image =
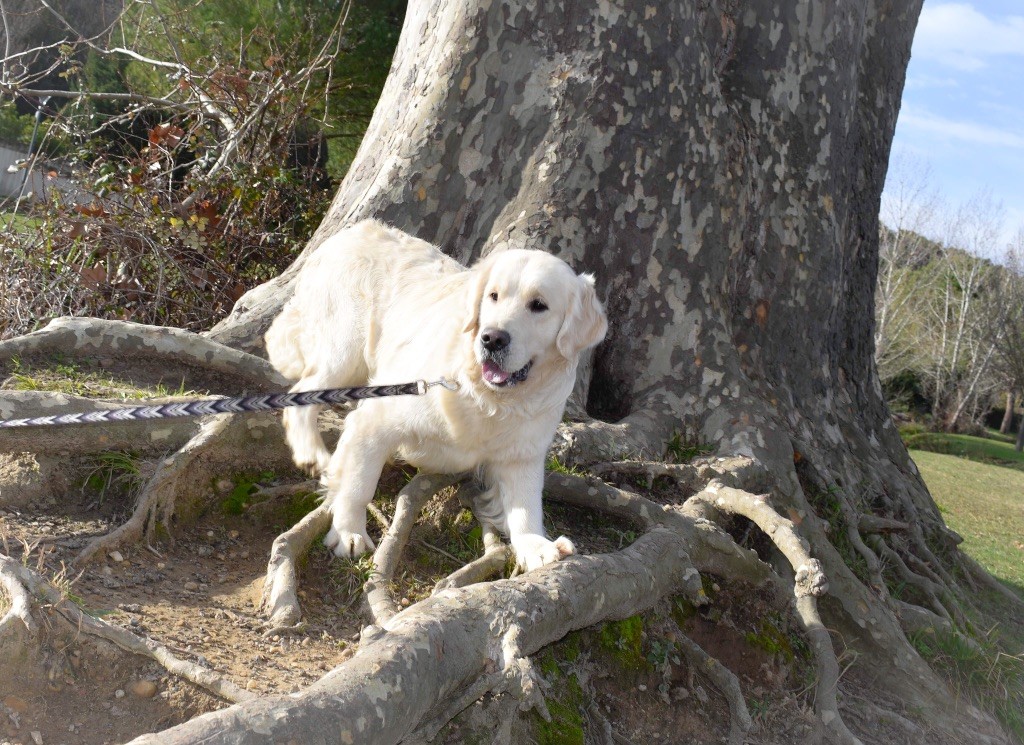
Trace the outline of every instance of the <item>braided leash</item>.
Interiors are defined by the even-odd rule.
[[[453,391],[458,389],[458,383],[444,378],[432,382],[420,381],[403,384],[340,388],[290,393],[281,393],[234,397],[227,397],[105,410],[21,419],[0,420],[0,428],[9,428],[33,426],[52,426],[117,421],[146,420],[266,411],[281,409],[295,406],[326,405],[384,397],[406,395],[424,395],[430,387],[440,386]]]

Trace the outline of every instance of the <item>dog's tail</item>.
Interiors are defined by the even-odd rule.
[[[282,375],[291,380],[297,380],[302,377],[306,366],[299,339],[301,319],[298,309],[291,303],[287,303],[272,324],[266,333],[264,339],[269,361]]]

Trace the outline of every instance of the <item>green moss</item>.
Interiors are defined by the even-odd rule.
[[[626,619],[607,623],[601,629],[599,635],[599,643],[602,649],[610,653],[615,660],[625,669],[635,671],[645,670],[648,665],[642,650],[643,622],[641,616],[633,616]]]
[[[781,656],[787,662],[792,662],[796,656],[795,650],[788,636],[777,626],[768,619],[763,619],[759,631],[745,633],[745,640],[749,645],[763,650],[769,654]]]
[[[563,673],[553,652],[550,648],[542,654],[539,661],[542,674],[551,685],[552,695],[545,701],[552,720],[546,721],[534,711],[533,718],[534,732],[538,745],[585,745],[585,738],[583,714],[585,699],[583,690],[575,674],[571,673],[567,675]]]

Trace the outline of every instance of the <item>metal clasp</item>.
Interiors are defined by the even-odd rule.
[[[458,391],[461,385],[456,381],[443,377],[438,380],[430,382],[422,381],[418,381],[421,395],[426,393],[426,390],[432,387],[440,386],[450,391]]]

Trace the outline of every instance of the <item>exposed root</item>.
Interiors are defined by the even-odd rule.
[[[491,526],[484,523],[482,536],[484,547],[484,554],[436,583],[433,593],[446,589],[466,586],[492,578],[499,574],[506,567],[510,554],[510,547],[501,540],[501,535]]]
[[[297,592],[296,566],[298,562],[319,535],[325,532],[330,527],[331,515],[327,504],[321,504],[288,530],[277,537],[272,546],[261,602],[261,611],[268,618],[269,635],[285,632],[294,628],[299,622],[302,615]]]
[[[743,516],[755,523],[773,542],[794,568],[796,585],[794,591],[797,598],[824,595],[829,588],[822,565],[818,560],[811,557],[809,544],[800,537],[791,521],[783,517],[770,506],[767,495],[757,495],[724,485],[714,480],[706,489],[687,500],[687,505],[701,505],[728,513]]]
[[[972,577],[987,588],[996,592],[1017,607],[1024,608],[1024,598],[1022,598],[993,577],[971,557],[966,554],[961,553],[960,555],[962,562]]]
[[[861,742],[848,729],[839,712],[837,693],[840,670],[829,632],[821,621],[815,598],[827,592],[828,584],[821,563],[810,556],[808,543],[799,536],[793,523],[780,515],[769,505],[767,495],[758,495],[725,486],[716,481],[687,501],[687,505],[697,509],[705,508],[743,516],[751,520],[767,535],[786,558],[794,572],[794,590],[796,612],[814,653],[818,675],[816,683],[816,709],[821,723],[831,737],[840,743],[851,745]]]
[[[362,645],[358,653],[306,690],[294,694],[264,697],[203,715],[158,734],[140,737],[134,743],[196,743],[315,741],[330,731],[337,740],[368,744],[400,742],[419,727],[445,715],[457,691],[483,688],[479,678],[506,672],[510,661],[526,657],[571,631],[608,620],[621,619],[646,610],[659,598],[677,591],[682,578],[692,566],[686,542],[674,531],[655,527],[625,550],[611,554],[570,557],[522,577],[443,591],[402,611]],[[508,636],[512,628],[518,628],[518,636]],[[500,684],[496,676],[487,683]],[[519,650],[510,659],[512,646]],[[495,644],[496,639],[512,644]]]
[[[652,488],[656,478],[667,478],[684,491],[691,493],[704,485],[714,475],[707,473],[707,468],[692,464],[675,464],[656,461],[614,461],[590,465],[587,470],[597,476],[612,474],[639,476],[644,478],[648,489]]]
[[[686,658],[691,668],[706,675],[727,700],[730,711],[730,724],[729,745],[742,745],[747,734],[753,726],[738,679],[735,674],[706,652],[697,644],[688,637],[677,627],[678,634],[675,640],[678,648]]]
[[[148,541],[153,534],[158,521],[169,527],[179,489],[179,481],[195,475],[189,473],[197,457],[231,425],[232,415],[218,415],[205,421],[196,435],[182,448],[162,461],[140,495],[135,509],[129,520],[107,535],[90,541],[74,560],[77,565],[85,564],[101,551],[108,551],[126,543],[140,541],[144,536]]]
[[[681,510],[666,507],[634,493],[615,487],[596,478],[585,478],[553,472],[546,475],[545,494],[553,500],[600,511],[631,521],[647,529],[657,526],[665,526],[681,534],[690,549],[694,567],[699,571],[738,579],[756,585],[773,580],[774,576],[769,566],[760,560],[754,551],[741,548],[728,534],[701,514],[686,515]],[[702,603],[708,602],[702,590],[693,585],[699,585],[699,579],[691,578],[688,584],[692,588],[695,602]]]
[[[67,357],[126,356],[168,361],[175,365],[188,364],[241,379],[261,390],[268,390],[288,387],[288,382],[264,359],[226,346],[203,336],[177,328],[153,326],[94,318],[62,317],[52,321],[45,328],[29,334],[0,342],[0,360],[32,355],[61,355]]]
[[[253,694],[238,687],[215,672],[188,661],[176,657],[164,646],[150,639],[141,637],[121,627],[113,625],[84,613],[50,584],[33,571],[4,555],[0,555],[0,573],[7,588],[8,577],[12,577],[22,588],[18,602],[26,602],[28,597],[35,596],[49,604],[52,610],[76,632],[82,632],[105,640],[126,651],[153,659],[170,672],[201,687],[227,701],[238,703],[253,698]]]
[[[427,501],[440,490],[460,480],[462,475],[438,475],[419,473],[398,494],[395,513],[390,526],[382,537],[373,556],[374,569],[364,587],[367,603],[375,623],[382,625],[400,611],[401,607],[392,596],[389,586],[392,581],[403,551],[409,539],[414,523]]]
[[[904,532],[909,530],[909,524],[905,522],[893,519],[870,514],[861,514],[858,519],[858,528],[863,533],[874,534],[896,532]]]
[[[31,596],[18,570],[22,566],[6,554],[0,554],[0,586],[6,594],[10,607],[0,620],[0,642],[9,635],[13,635],[16,626],[23,626],[29,635],[34,636],[38,632],[38,627],[31,613]]]

